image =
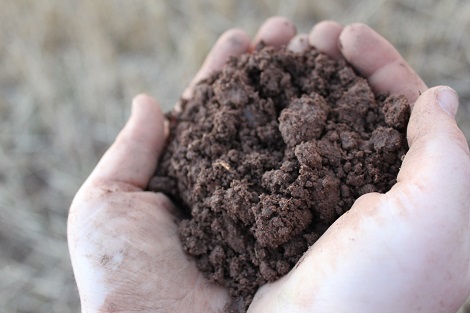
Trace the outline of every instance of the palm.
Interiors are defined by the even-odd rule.
[[[85,270],[102,279],[93,283],[94,292],[89,304],[95,309],[107,307],[110,303],[122,310],[133,310],[138,308],[144,311],[153,312],[160,308],[165,308],[170,312],[219,312],[226,301],[226,292],[221,288],[207,283],[193,261],[186,257],[181,246],[171,205],[164,195],[138,192],[108,193],[105,188],[95,190],[96,198],[91,200],[90,211],[100,208],[94,212],[79,211],[83,214],[93,215],[93,221],[78,225],[82,236],[87,239],[87,245],[78,245],[73,252],[85,255],[86,260],[81,260]],[[71,219],[80,218],[71,214]],[[136,297],[127,297],[122,295],[133,295]]]

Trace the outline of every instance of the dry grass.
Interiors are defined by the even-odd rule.
[[[127,118],[131,97],[144,91],[157,97],[167,110],[171,107],[219,34],[230,27],[240,26],[252,34],[266,17],[278,14],[287,16],[296,22],[300,31],[307,31],[314,23],[323,19],[334,19],[344,23],[359,21],[368,23],[392,41],[429,85],[446,84],[453,86],[460,94],[463,103],[458,116],[461,127],[470,139],[470,112],[468,104],[470,99],[470,39],[467,35],[470,21],[470,2],[453,0],[439,1],[410,0],[320,1],[227,1],[207,0],[203,1],[117,0],[100,1],[22,0],[2,0],[0,4],[0,199],[0,312],[79,312],[79,303],[69,261],[66,242],[66,217],[69,204],[74,194]]]

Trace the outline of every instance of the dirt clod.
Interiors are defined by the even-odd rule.
[[[210,280],[228,286],[232,299],[225,309],[235,312],[246,310],[259,286],[277,279],[291,270],[302,255],[340,215],[348,211],[357,197],[370,192],[386,192],[393,185],[407,147],[405,134],[410,112],[405,96],[384,97],[373,93],[366,80],[360,77],[342,60],[332,60],[312,48],[301,54],[268,48],[230,60],[222,71],[197,85],[193,99],[182,102],[182,111],[169,113],[170,136],[166,150],[162,156],[155,176],[148,189],[166,193],[187,215],[180,223],[180,235],[185,251],[196,258],[198,266]]]

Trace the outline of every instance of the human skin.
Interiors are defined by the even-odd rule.
[[[280,16],[266,20],[253,41],[241,30],[231,30],[223,34],[211,51],[195,79],[184,93],[184,97],[191,97],[193,86],[201,79],[220,69],[228,57],[250,51],[261,40],[275,47],[285,45],[298,52],[311,44],[332,57],[345,57],[354,68],[365,77],[376,91],[405,94],[413,106],[407,135],[410,148],[404,160],[395,186],[386,194],[370,193],[359,198],[350,210],[337,220],[307,252],[297,266],[286,276],[276,282],[260,287],[248,312],[402,312],[455,313],[470,293],[470,155],[467,143],[454,118],[458,105],[458,97],[452,89],[442,86],[429,89],[389,42],[363,24],[353,24],[345,27],[330,21],[318,23],[309,34],[295,35],[294,25]],[[164,118],[158,104],[148,96],[141,95],[134,98],[131,117],[115,141],[76,195],[70,209],[68,224],[68,237],[70,254],[84,312],[222,312],[228,297],[227,289],[208,282],[198,270],[194,261],[184,253],[180,242],[176,223],[178,211],[164,194],[144,191],[154,172],[165,138]]]

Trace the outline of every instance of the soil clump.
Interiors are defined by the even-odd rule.
[[[197,85],[192,99],[182,101],[181,110],[169,112],[170,132],[167,145],[148,189],[166,193],[185,214],[179,225],[180,235],[184,250],[195,258],[199,268],[209,280],[228,287],[232,300],[225,309],[229,312],[245,312],[259,286],[277,279],[289,272],[305,252],[339,216],[348,210],[359,196],[371,192],[386,192],[395,184],[401,161],[407,150],[406,131],[410,110],[408,102],[404,96],[391,96],[375,95],[366,80],[358,75],[344,60],[333,60],[312,48],[300,54],[266,47],[252,53],[230,59],[223,70]]]

